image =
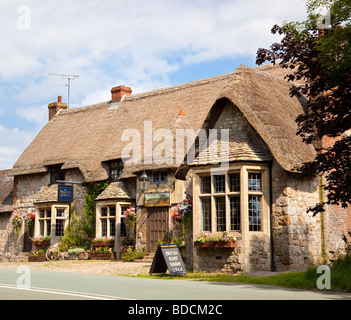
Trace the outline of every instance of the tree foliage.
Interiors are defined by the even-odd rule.
[[[324,173],[326,178],[324,188],[327,192],[326,204],[339,204],[345,207],[350,204],[351,194],[351,42],[351,0],[306,0],[308,19],[302,22],[286,22],[281,26],[275,25],[270,32],[278,34],[283,38],[279,43],[275,43],[268,49],[258,48],[256,63],[260,65],[268,61],[290,70],[286,78],[290,82],[304,81],[304,85],[293,85],[291,89],[291,96],[297,96],[304,95],[307,99],[306,112],[296,119],[299,128],[297,134],[301,136],[305,143],[317,145],[322,138],[329,138],[336,140],[335,144],[320,151],[313,162],[306,163],[302,169],[304,173],[320,174]],[[328,14],[324,16],[320,13],[322,8]],[[321,204],[313,209],[316,213],[322,204]]]

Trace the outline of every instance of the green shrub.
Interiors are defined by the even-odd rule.
[[[149,253],[145,251],[136,251],[135,249],[129,248],[125,251],[127,252],[122,253],[121,256],[122,261],[128,262],[133,261],[137,259],[141,259],[146,255]]]

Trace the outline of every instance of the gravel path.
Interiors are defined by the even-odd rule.
[[[119,275],[137,276],[138,275],[148,275],[151,264],[143,262],[127,262],[115,261],[93,260],[62,260],[60,261],[34,262],[0,262],[0,269],[16,269],[20,266],[28,266],[32,270],[52,271],[61,272],[72,272],[94,274]]]

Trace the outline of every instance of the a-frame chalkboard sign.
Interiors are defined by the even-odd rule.
[[[171,245],[159,245],[156,251],[150,270],[150,275],[154,273],[165,273],[168,269],[171,275],[186,275],[187,273],[184,263],[179,251],[178,247],[174,244],[175,245],[169,244]]]

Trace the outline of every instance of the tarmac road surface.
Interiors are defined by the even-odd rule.
[[[23,270],[5,269],[0,269],[0,300],[122,300],[126,301],[139,300],[178,301],[185,300],[207,300],[211,301],[228,300],[351,300],[351,294],[346,294],[331,292],[296,290],[266,286],[231,283],[222,283],[176,280],[170,280],[139,278],[104,275],[42,271],[32,270],[24,268]]]

